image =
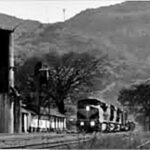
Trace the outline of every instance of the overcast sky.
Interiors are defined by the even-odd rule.
[[[28,19],[37,20],[44,23],[52,23],[60,21],[64,21],[64,19],[68,19],[78,13],[88,8],[96,8],[102,6],[106,6],[122,2],[126,0],[25,0],[20,1],[18,0],[0,0],[0,13],[4,13],[10,15],[25,19]]]

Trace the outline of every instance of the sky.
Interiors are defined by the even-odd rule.
[[[25,0],[27,1],[23,0],[0,0],[0,13],[8,14],[9,15],[24,19],[28,19],[35,20],[39,21],[43,23],[53,23],[63,21],[68,19],[72,17],[82,11],[89,8],[97,8],[101,6],[106,6],[122,2],[126,0]]]

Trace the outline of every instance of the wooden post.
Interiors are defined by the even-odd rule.
[[[39,131],[39,127],[40,117],[40,70],[42,67],[42,62],[39,62],[35,65],[34,70],[34,77],[36,89],[36,99],[37,109],[38,113],[37,111],[38,115],[37,130],[38,131]]]
[[[38,73],[37,82],[37,88],[36,86],[37,90],[36,88],[37,92],[36,90],[37,97],[37,101],[38,113],[38,119],[37,132],[41,131],[40,130],[40,83],[39,82],[40,78],[39,80],[40,76]]]
[[[20,128],[21,122],[20,118],[21,120],[21,113],[20,106],[21,108],[20,102],[20,98],[17,96],[15,96],[14,101],[14,132],[17,133],[21,132]]]

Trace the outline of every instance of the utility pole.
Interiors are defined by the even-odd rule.
[[[36,89],[36,96],[37,110],[38,117],[37,124],[37,133],[39,131],[39,127],[40,113],[40,70],[42,67],[42,62],[40,61],[38,62],[37,62],[34,68],[34,77]]]
[[[66,17],[65,14],[66,10],[67,9],[63,8],[63,17],[64,21],[63,19],[64,22],[66,18],[64,17]]]
[[[9,75],[9,87],[15,88],[14,87],[14,34],[13,31],[10,35],[10,39],[9,52],[9,68],[10,66]],[[14,133],[14,101],[10,99],[10,122],[9,131],[10,133]]]
[[[15,66],[14,65],[14,33],[19,26],[27,20],[24,20],[22,21],[14,27],[11,31],[10,37],[9,41],[10,39],[9,52],[9,88],[13,88],[14,90],[15,86],[15,82],[14,71]],[[11,97],[10,99],[10,120],[9,131],[10,133],[14,133],[15,123],[15,119],[20,119],[20,115],[19,117],[14,115],[16,114],[15,112],[15,99],[14,101]],[[20,107],[21,106],[16,106],[16,107]],[[18,101],[17,104],[19,104]],[[18,98],[17,100],[19,100]]]
[[[42,80],[42,72],[45,72],[44,76],[44,80],[46,80],[43,82],[47,82],[48,77],[49,75],[48,73],[49,69],[47,68],[43,68],[42,63],[43,62],[39,62],[35,65],[34,72],[35,80],[36,88],[36,92],[37,108],[38,108],[37,111],[38,117],[37,124],[38,128],[37,126],[37,132],[41,131],[40,130],[40,125],[41,109],[41,94],[43,81]]]

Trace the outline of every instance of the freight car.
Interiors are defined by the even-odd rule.
[[[127,112],[111,104],[108,104],[99,99],[95,98],[86,98],[88,99],[83,99],[78,101],[77,108],[77,130],[80,132],[84,131],[85,132],[99,131],[104,132],[111,132],[124,131],[128,131],[130,128],[128,121]]]

